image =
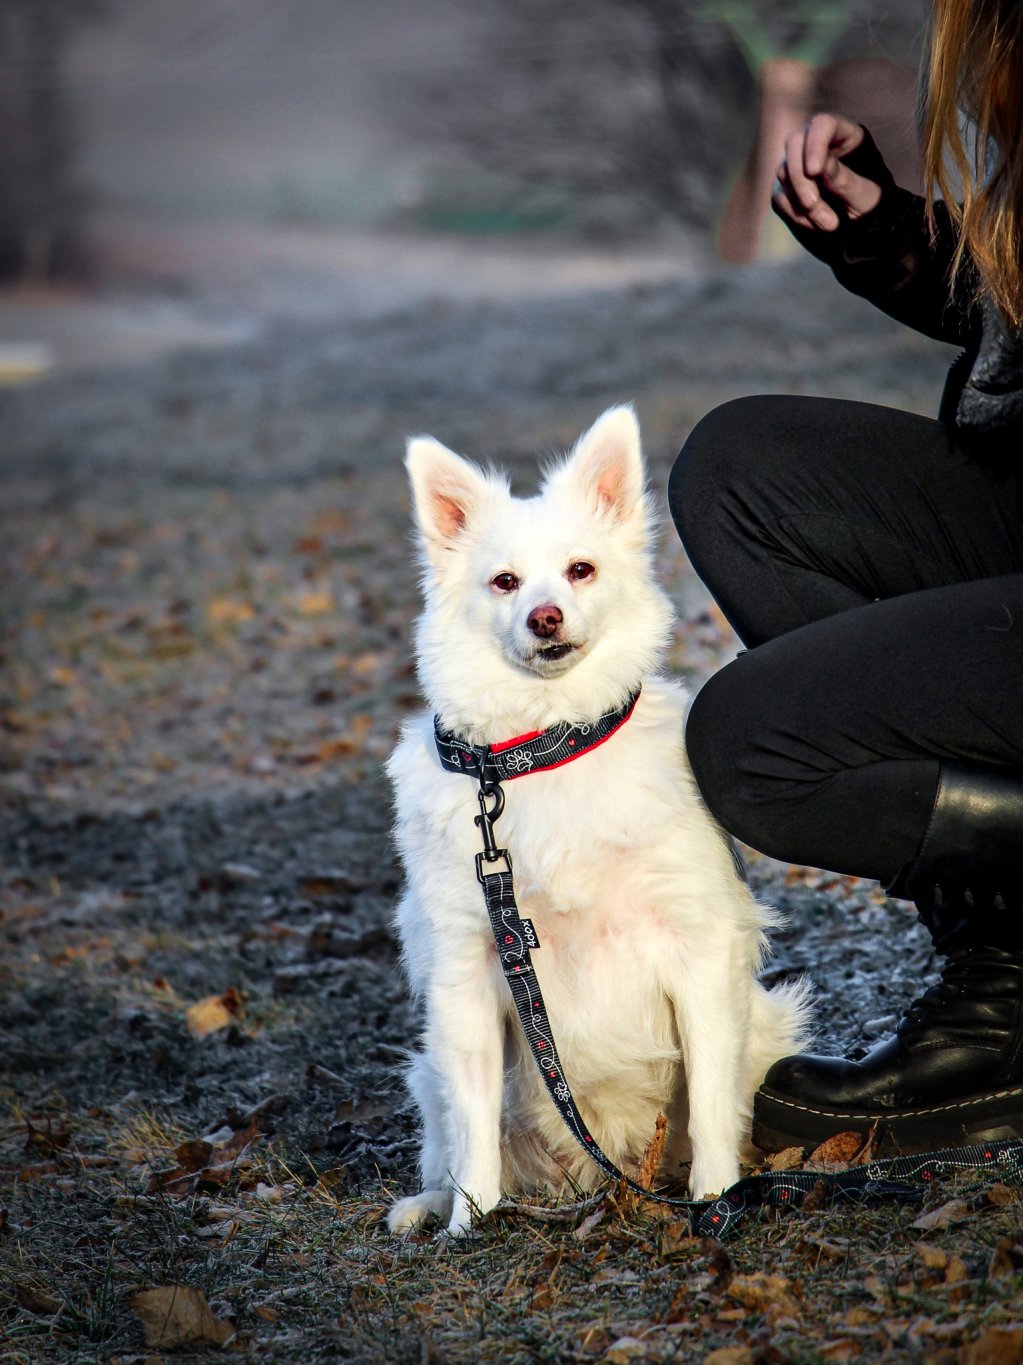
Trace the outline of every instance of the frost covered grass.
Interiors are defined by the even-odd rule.
[[[940,1179],[912,1215],[897,1205],[760,1214],[723,1248],[693,1238],[676,1216],[615,1199],[553,1222],[516,1209],[492,1215],[466,1243],[389,1239],[379,1221],[390,1194],[413,1186],[414,1124],[400,1086],[401,1055],[416,1033],[387,923],[396,888],[381,761],[417,693],[406,642],[416,595],[400,466],[403,435],[426,428],[465,451],[515,464],[568,441],[604,404],[635,398],[658,482],[691,424],[715,401],[759,389],[835,392],[930,410],[945,354],[835,294],[809,266],[542,306],[424,308],[347,327],[281,330],[248,347],[74,379],[7,397],[0,477],[5,577],[0,791],[0,1362],[187,1359],[215,1346],[272,1362],[703,1360],[718,1350],[717,1365],[886,1358],[979,1365],[1019,1358],[1020,1194],[989,1175]],[[752,862],[756,889],[789,914],[770,973],[809,972],[817,983],[824,1040],[861,1044],[884,1032],[929,969],[927,944],[906,913],[865,884]],[[662,568],[680,613],[671,666],[697,683],[736,647],[668,535]]]

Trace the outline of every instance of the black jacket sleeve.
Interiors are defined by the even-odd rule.
[[[879,183],[882,193],[878,206],[858,219],[849,219],[839,201],[829,200],[840,216],[839,228],[832,231],[799,227],[775,209],[798,241],[815,256],[830,266],[837,280],[851,292],[861,295],[898,321],[933,338],[966,346],[976,339],[980,326],[980,313],[975,300],[975,283],[971,269],[961,270],[951,294],[949,280],[957,242],[956,228],[944,202],[934,205],[935,233],[928,226],[925,199],[897,186],[868,130],[861,144],[841,160],[852,172]]]

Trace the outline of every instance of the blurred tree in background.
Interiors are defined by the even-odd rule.
[[[63,65],[69,42],[79,25],[100,15],[103,0],[4,0],[0,7],[0,194],[0,278],[40,282],[81,270],[86,258],[83,222],[84,198],[75,175],[75,119],[67,93]]]
[[[519,217],[534,217],[539,226],[566,219],[591,232],[628,233],[669,220],[705,229],[716,220],[748,149],[756,118],[759,76],[766,62],[783,58],[813,66],[870,55],[898,63],[914,62],[927,7],[922,0],[562,0],[475,0],[474,8],[488,11],[485,35],[471,68],[418,82],[404,110],[418,134],[446,145],[449,157],[426,190],[421,210],[440,227],[466,193],[472,166],[481,215],[485,204],[516,203]]]

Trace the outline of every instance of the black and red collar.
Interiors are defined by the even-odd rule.
[[[508,781],[533,772],[554,768],[570,762],[607,740],[632,714],[640,693],[639,687],[620,706],[605,713],[592,722],[577,724],[562,722],[546,730],[528,733],[498,744],[474,747],[453,732],[442,731],[438,716],[434,718],[435,740],[441,764],[447,771],[465,773],[479,778],[482,784]]]

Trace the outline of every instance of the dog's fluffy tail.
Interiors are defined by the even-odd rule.
[[[751,1027],[751,1043],[746,1091],[752,1097],[769,1069],[779,1058],[797,1053],[806,1047],[812,1036],[812,986],[804,978],[796,981],[779,984],[768,990],[759,985],[755,987]]]

